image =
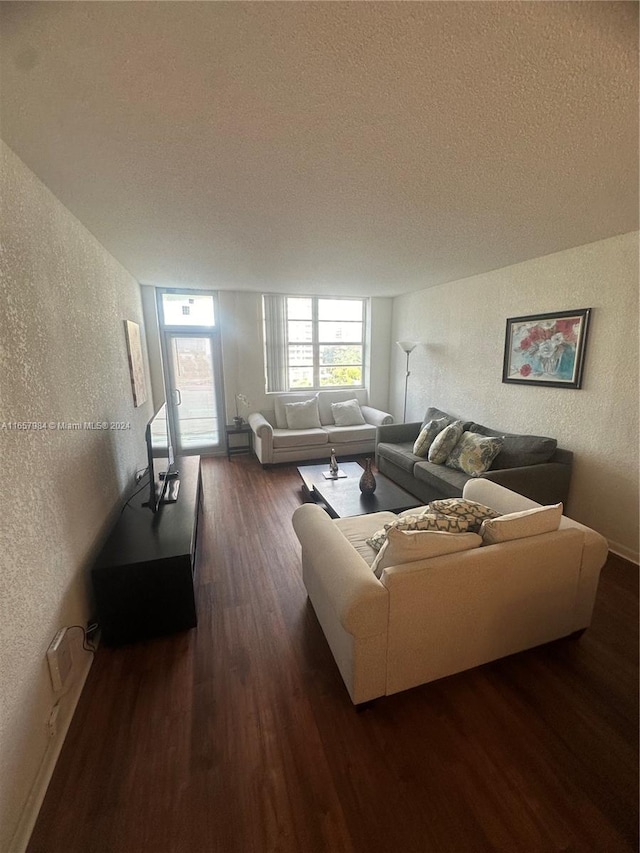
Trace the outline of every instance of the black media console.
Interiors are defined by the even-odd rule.
[[[179,470],[180,488],[177,502],[163,504],[156,514],[143,505],[147,497],[145,488],[124,509],[97,558],[91,573],[102,644],[113,646],[196,627],[197,621],[194,584],[197,532],[201,493],[200,456],[176,457],[175,466]]]

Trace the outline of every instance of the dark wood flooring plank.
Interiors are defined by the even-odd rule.
[[[198,630],[118,649],[99,648],[30,843],[29,853],[397,853],[490,853],[494,851],[533,853],[629,853],[638,849],[638,568],[612,555],[603,571],[592,627],[579,639],[566,639],[390,697],[358,714],[351,704],[301,581],[299,546],[291,525],[291,514],[303,499],[294,465],[262,470],[253,457],[203,460],[203,515],[200,530],[197,580]]]

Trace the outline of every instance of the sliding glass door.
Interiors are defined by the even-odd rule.
[[[160,296],[161,320],[163,327],[163,347],[166,394],[175,454],[181,455],[213,453],[222,449],[224,442],[220,345],[215,320],[213,295],[205,293],[162,292]]]

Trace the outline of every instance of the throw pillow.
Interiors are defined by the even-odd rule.
[[[371,567],[376,577],[380,578],[384,569],[391,566],[396,566],[443,555],[477,548],[482,544],[482,540],[477,534],[469,533],[452,533],[429,531],[407,532],[392,528],[384,545],[380,550]]]
[[[474,423],[469,427],[470,431],[486,436],[500,436],[503,440],[503,447],[491,466],[495,469],[506,469],[516,467],[522,467],[546,462],[551,459],[557,449],[557,440],[552,438],[532,435],[524,435],[504,433]]]
[[[353,399],[342,402],[331,403],[331,408],[335,425],[341,427],[357,425],[361,425],[366,423],[361,411],[360,405],[357,399]]]
[[[464,518],[453,516],[448,516],[434,512],[429,511],[403,516],[385,524],[383,528],[375,532],[366,542],[376,550],[380,549],[386,540],[389,529],[396,529],[404,531],[430,531],[462,533],[468,531],[469,525]]]
[[[430,420],[421,430],[414,444],[413,453],[418,456],[425,457],[435,437],[447,426],[447,422],[445,418]]]
[[[483,521],[480,531],[484,544],[495,544],[555,531],[559,527],[562,515],[563,505],[560,503],[555,505],[543,506],[538,508],[516,512]]]
[[[462,471],[471,476],[478,476],[488,470],[491,464],[500,451],[503,445],[503,439],[499,437],[486,437],[471,432],[465,431],[447,458],[445,463],[447,467]]]
[[[440,432],[434,439],[428,452],[428,461],[437,464],[443,464],[459,440],[463,432],[463,421],[455,421]]]
[[[297,429],[295,430],[319,428],[321,427],[318,408],[318,401],[315,397],[307,401],[285,404],[285,410],[288,429]]]
[[[467,522],[469,531],[474,532],[478,532],[482,524],[485,519],[493,519],[500,516],[499,512],[489,507],[477,502],[463,498],[452,498],[432,501],[429,505],[429,511],[445,515],[451,517],[457,517]]]

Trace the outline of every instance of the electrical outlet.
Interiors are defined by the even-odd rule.
[[[60,708],[59,704],[57,702],[52,709],[49,716],[47,723],[47,728],[48,734],[50,738],[54,738],[57,734],[58,730],[58,719]]]
[[[47,651],[47,655],[52,685],[55,692],[60,692],[65,687],[73,666],[73,659],[67,628],[63,628],[58,631],[49,647]]]

